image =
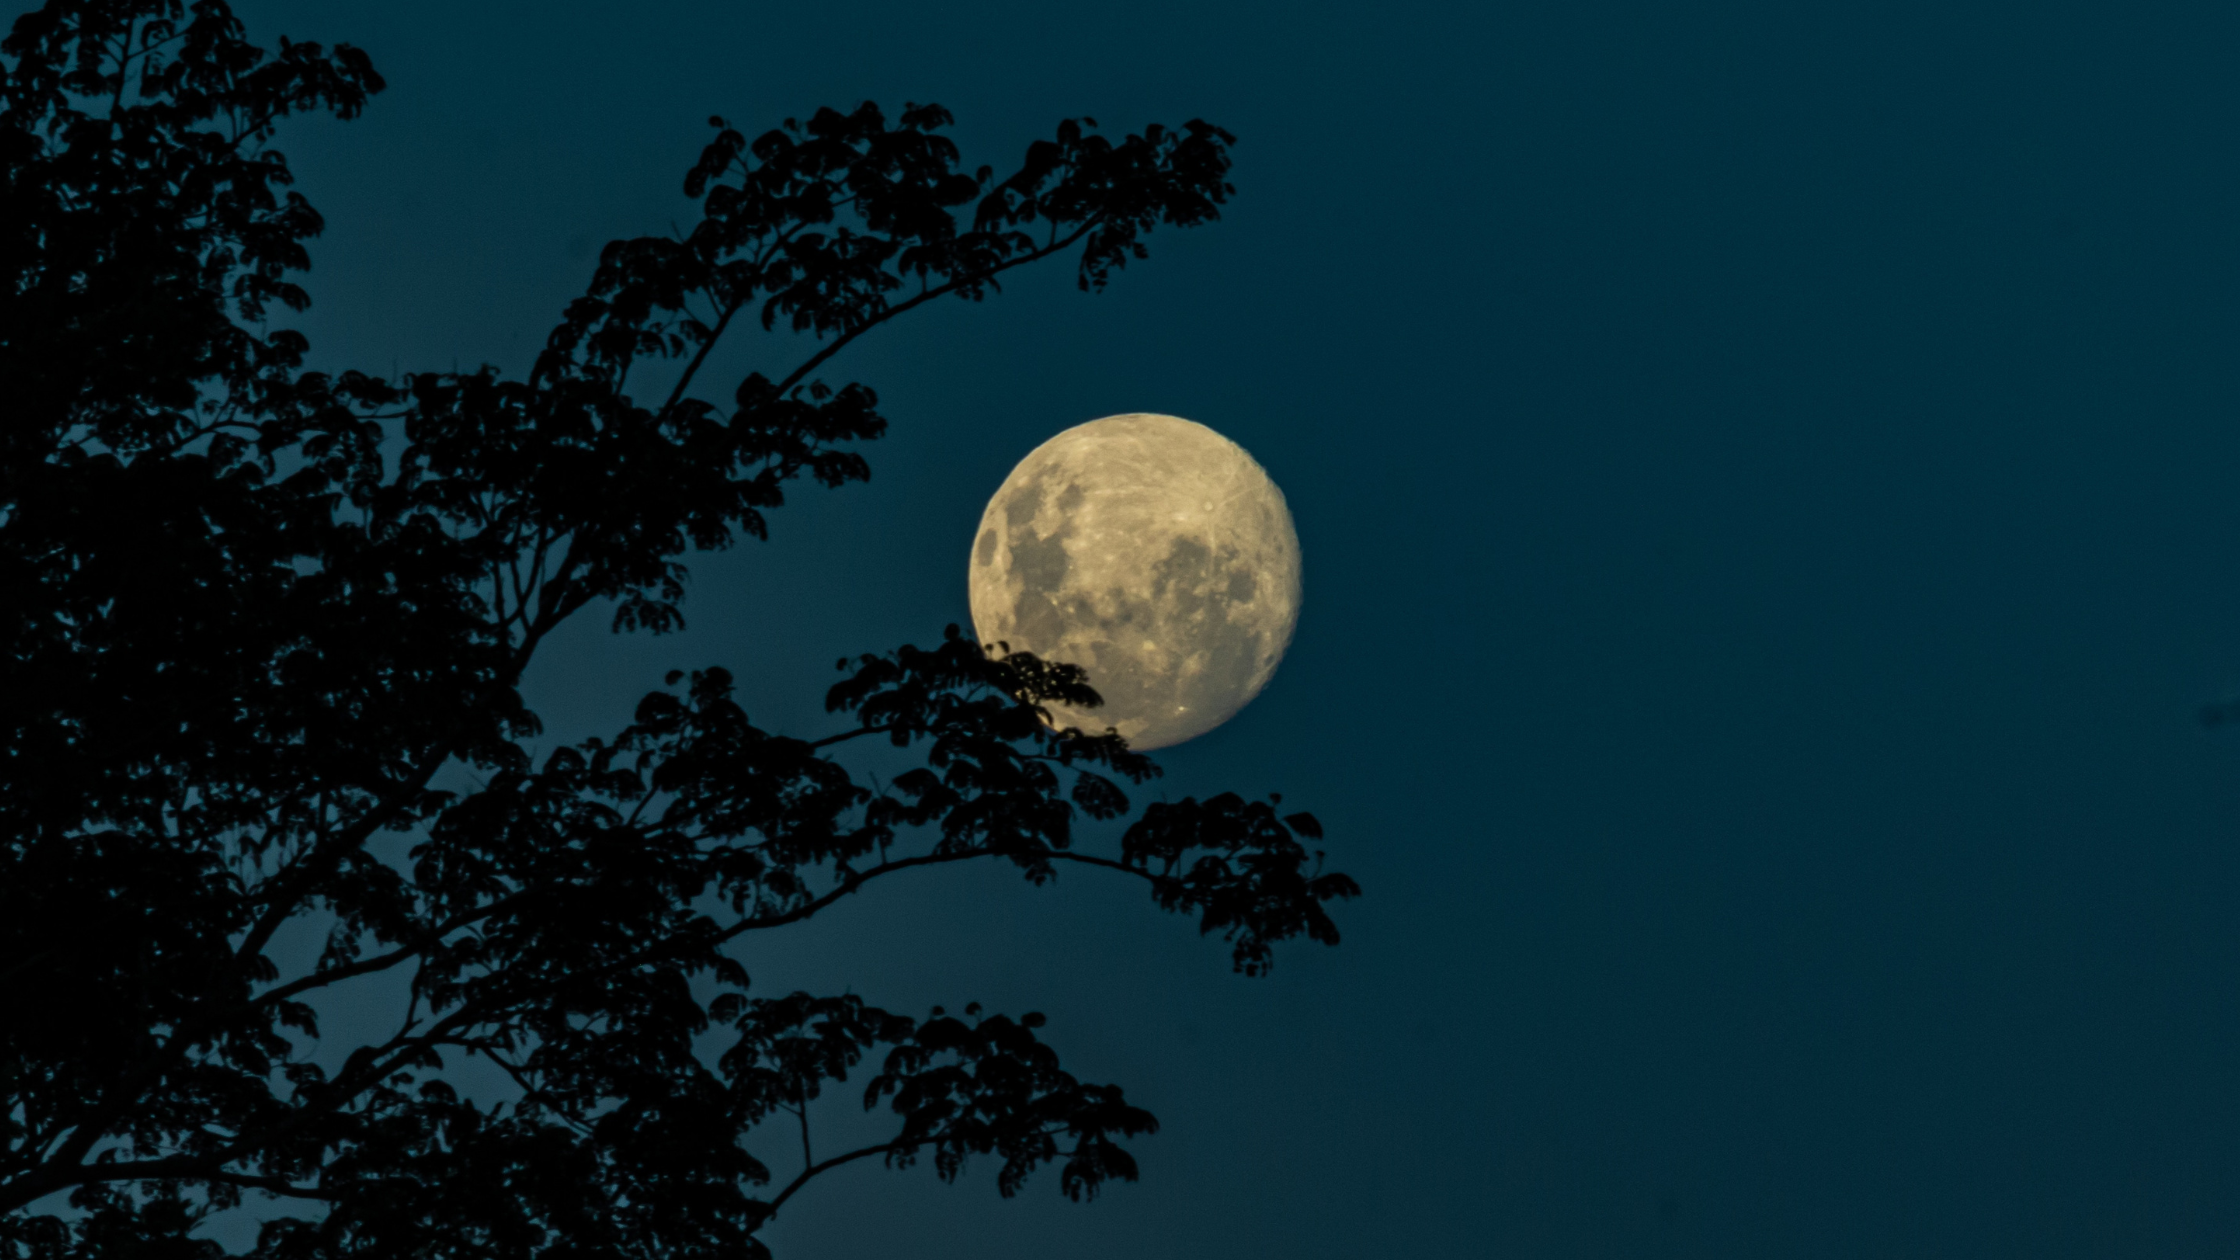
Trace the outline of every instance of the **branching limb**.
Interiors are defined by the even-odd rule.
[[[1038,249],[922,292],[902,302],[885,307],[876,314],[840,335],[801,364],[777,384],[776,393],[782,396],[804,381],[808,375],[859,337],[907,311],[954,292],[986,281],[1013,268],[1052,256],[1069,248],[1099,224],[1101,217],[1086,221],[1075,231]]]
[[[771,1199],[767,1207],[767,1217],[774,1217],[786,1202],[815,1178],[835,1169],[860,1160],[876,1156],[891,1156],[916,1152],[929,1143],[896,1141],[859,1149],[807,1166]]]

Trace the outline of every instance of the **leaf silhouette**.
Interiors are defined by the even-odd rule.
[[[491,369],[382,375],[305,370],[306,339],[260,322],[310,301],[298,280],[322,222],[270,140],[291,115],[357,116],[385,84],[351,45],[253,46],[223,0],[48,0],[0,40],[0,371],[10,399],[0,426],[0,1253],[38,1259],[216,1254],[194,1231],[255,1193],[301,1209],[262,1224],[254,1254],[275,1258],[769,1254],[754,1233],[828,1170],[868,1158],[954,1176],[985,1159],[1008,1196],[1047,1165],[1075,1199],[1138,1175],[1124,1142],[1156,1127],[1120,1090],[1068,1074],[1034,1014],[893,1015],[853,995],[756,994],[748,970],[755,941],[924,867],[990,860],[1044,883],[1065,866],[1143,883],[1156,903],[1226,937],[1240,969],[1262,973],[1286,939],[1337,940],[1325,904],[1358,891],[1297,844],[1320,826],[1232,795],[1133,809],[1128,792],[1158,771],[1114,734],[1052,729],[1049,708],[1096,705],[1081,670],[965,638],[843,659],[829,729],[797,737],[756,726],[724,667],[675,672],[604,736],[532,754],[541,726],[520,685],[541,644],[579,613],[655,634],[683,626],[688,556],[766,534],[791,485],[861,482],[887,422],[870,387],[821,375],[841,350],[905,312],[946,298],[983,301],[1014,267],[1069,258],[1082,289],[1104,288],[1158,230],[1209,223],[1229,197],[1229,134],[1200,121],[1108,140],[1086,120],[1063,122],[1008,175],[964,164],[939,105],[823,109],[752,137],[722,121],[683,181],[702,214],[681,236],[614,240],[521,379]],[[402,995],[384,1034],[322,1049],[317,999],[370,976]],[[760,328],[809,335],[801,363],[729,382],[703,380],[718,344]],[[885,1139],[823,1150],[819,1123],[858,1083]],[[909,763],[882,783],[850,759],[865,744]],[[510,1084],[495,1096],[468,1088],[468,1059]],[[321,941],[309,964],[275,946],[290,931]],[[669,388],[639,389],[652,359],[676,363]]]

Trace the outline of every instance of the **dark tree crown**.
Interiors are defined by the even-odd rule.
[[[306,1201],[302,1216],[263,1225],[257,1254],[281,1258],[767,1255],[755,1231],[822,1172],[859,1159],[930,1163],[946,1179],[985,1157],[1007,1196],[1047,1164],[1071,1198],[1137,1174],[1123,1141],[1156,1128],[1119,1090],[1063,1071],[1036,1014],[893,1014],[853,997],[751,994],[744,945],[913,868],[992,859],[1042,883],[1066,863],[1142,880],[1158,904],[1227,939],[1239,971],[1264,973],[1283,939],[1338,940],[1324,905],[1357,889],[1322,866],[1315,819],[1229,794],[1146,807],[1104,852],[1076,842],[1075,821],[1128,818],[1128,789],[1158,771],[1113,734],[1050,729],[1046,705],[1097,702],[1075,667],[988,652],[950,627],[938,645],[842,660],[831,733],[796,739],[753,726],[722,669],[673,674],[618,733],[531,759],[538,722],[518,686],[541,641],[595,603],[622,629],[680,625],[685,554],[759,536],[798,478],[836,487],[869,475],[860,447],[886,429],[872,390],[818,375],[838,350],[904,312],[946,296],[982,300],[1013,267],[1071,254],[1082,289],[1102,289],[1156,230],[1210,223],[1227,199],[1230,135],[1202,121],[1106,140],[1088,120],[1063,123],[1008,176],[963,167],[938,105],[823,111],[750,139],[723,121],[684,183],[704,212],[688,233],[614,241],[523,380],[490,370],[383,377],[306,371],[304,337],[264,322],[309,301],[295,281],[321,223],[269,141],[293,113],[358,114],[383,81],[350,45],[254,47],[221,0],[51,0],[0,43],[0,668],[0,1250],[23,1260],[210,1254],[191,1231],[250,1192]],[[382,973],[410,989],[392,1035],[315,1066],[319,994]],[[741,319],[812,339],[799,367],[703,397],[708,354]],[[854,1079],[892,1136],[860,1149],[817,1150],[813,1104]],[[908,771],[868,787],[840,759],[853,741],[883,741],[913,758]],[[446,1076],[464,1055],[495,1063],[517,1088],[503,1099],[467,1097]],[[326,932],[316,960],[288,966],[275,935],[306,921]],[[670,359],[674,383],[651,398],[631,391],[633,368]]]

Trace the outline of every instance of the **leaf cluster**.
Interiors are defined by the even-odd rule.
[[[1067,255],[1089,291],[1144,254],[1151,231],[1209,223],[1228,196],[1228,134],[1200,121],[1107,141],[1086,120],[1063,123],[1008,175],[963,166],[938,105],[822,111],[749,139],[723,121],[684,181],[704,212],[688,233],[613,242],[526,374],[308,372],[302,335],[264,322],[309,301],[294,279],[321,224],[270,141],[291,114],[356,115],[383,82],[349,45],[252,46],[223,0],[48,0],[0,44],[0,468],[0,1257],[207,1255],[194,1231],[252,1193],[301,1201],[302,1215],[265,1224],[257,1254],[293,1258],[763,1254],[755,1232],[811,1181],[853,1160],[927,1161],[946,1179],[985,1159],[1007,1196],[1047,1165],[1076,1199],[1138,1172],[1123,1143],[1156,1127],[1118,1088],[1067,1074],[1033,1014],[896,1015],[853,997],[753,992],[750,943],[917,868],[989,860],[1043,884],[1068,864],[1143,883],[1157,905],[1227,939],[1239,971],[1264,973],[1282,940],[1337,941],[1325,904],[1357,890],[1321,865],[1314,818],[1228,795],[1132,807],[1129,793],[1158,771],[1113,734],[1053,729],[1051,707],[1093,708],[1097,695],[1076,667],[986,651],[951,626],[937,645],[845,659],[827,701],[836,729],[801,738],[755,726],[722,668],[674,674],[614,733],[539,755],[521,675],[554,629],[598,603],[622,630],[680,626],[687,553],[763,536],[790,483],[860,481],[885,422],[870,388],[818,375],[838,350],[904,312],[944,297],[982,300],[1013,267]],[[726,332],[746,324],[803,355],[709,396],[702,372]],[[855,1076],[885,1139],[817,1152],[818,1103]],[[345,1046],[321,1038],[322,1002],[397,993],[390,1033]],[[465,1060],[491,1064],[513,1088],[493,1098],[458,1084]],[[850,767],[855,746],[909,762],[883,784]],[[308,928],[324,940],[308,961],[277,943]]]

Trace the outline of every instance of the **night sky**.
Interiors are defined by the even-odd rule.
[[[326,220],[303,320],[321,367],[522,370],[608,240],[691,222],[680,180],[720,113],[751,134],[825,104],[942,102],[969,163],[1006,167],[1062,116],[1092,115],[1114,134],[1202,116],[1237,133],[1236,201],[1215,227],[1166,233],[1100,297],[1045,267],[988,303],[921,310],[836,359],[829,377],[876,387],[894,424],[865,486],[796,492],[767,542],[695,559],[686,633],[616,638],[589,616],[543,654],[530,686],[552,742],[615,729],[668,668],[730,666],[758,723],[818,735],[835,657],[932,639],[967,615],[965,561],[982,505],[1015,462],[1060,428],[1121,411],[1178,413],[1243,443],[1287,492],[1305,550],[1305,607],[1291,654],[1266,693],[1226,728],[1162,754],[1157,795],[1279,791],[1330,827],[1333,862],[1363,882],[1339,949],[1291,946],[1265,982],[1230,975],[1226,951],[1125,885],[1072,872],[1039,891],[997,868],[891,884],[747,958],[760,993],[807,985],[918,1013],[933,1003],[1041,1010],[1076,1073],[1125,1084],[1165,1125],[1137,1147],[1145,1180],[1077,1208],[1046,1175],[1006,1202],[985,1166],[959,1184],[859,1165],[790,1204],[771,1241],[792,1257],[2150,1257],[2240,1255],[2240,737],[2202,728],[2199,708],[2240,694],[2240,18],[2233,5],[1568,3],[1531,6],[553,3],[267,0],[242,6],[254,34],[359,43],[390,82],[363,120],[292,125],[279,141]],[[745,339],[712,389],[802,353],[785,339]]]

